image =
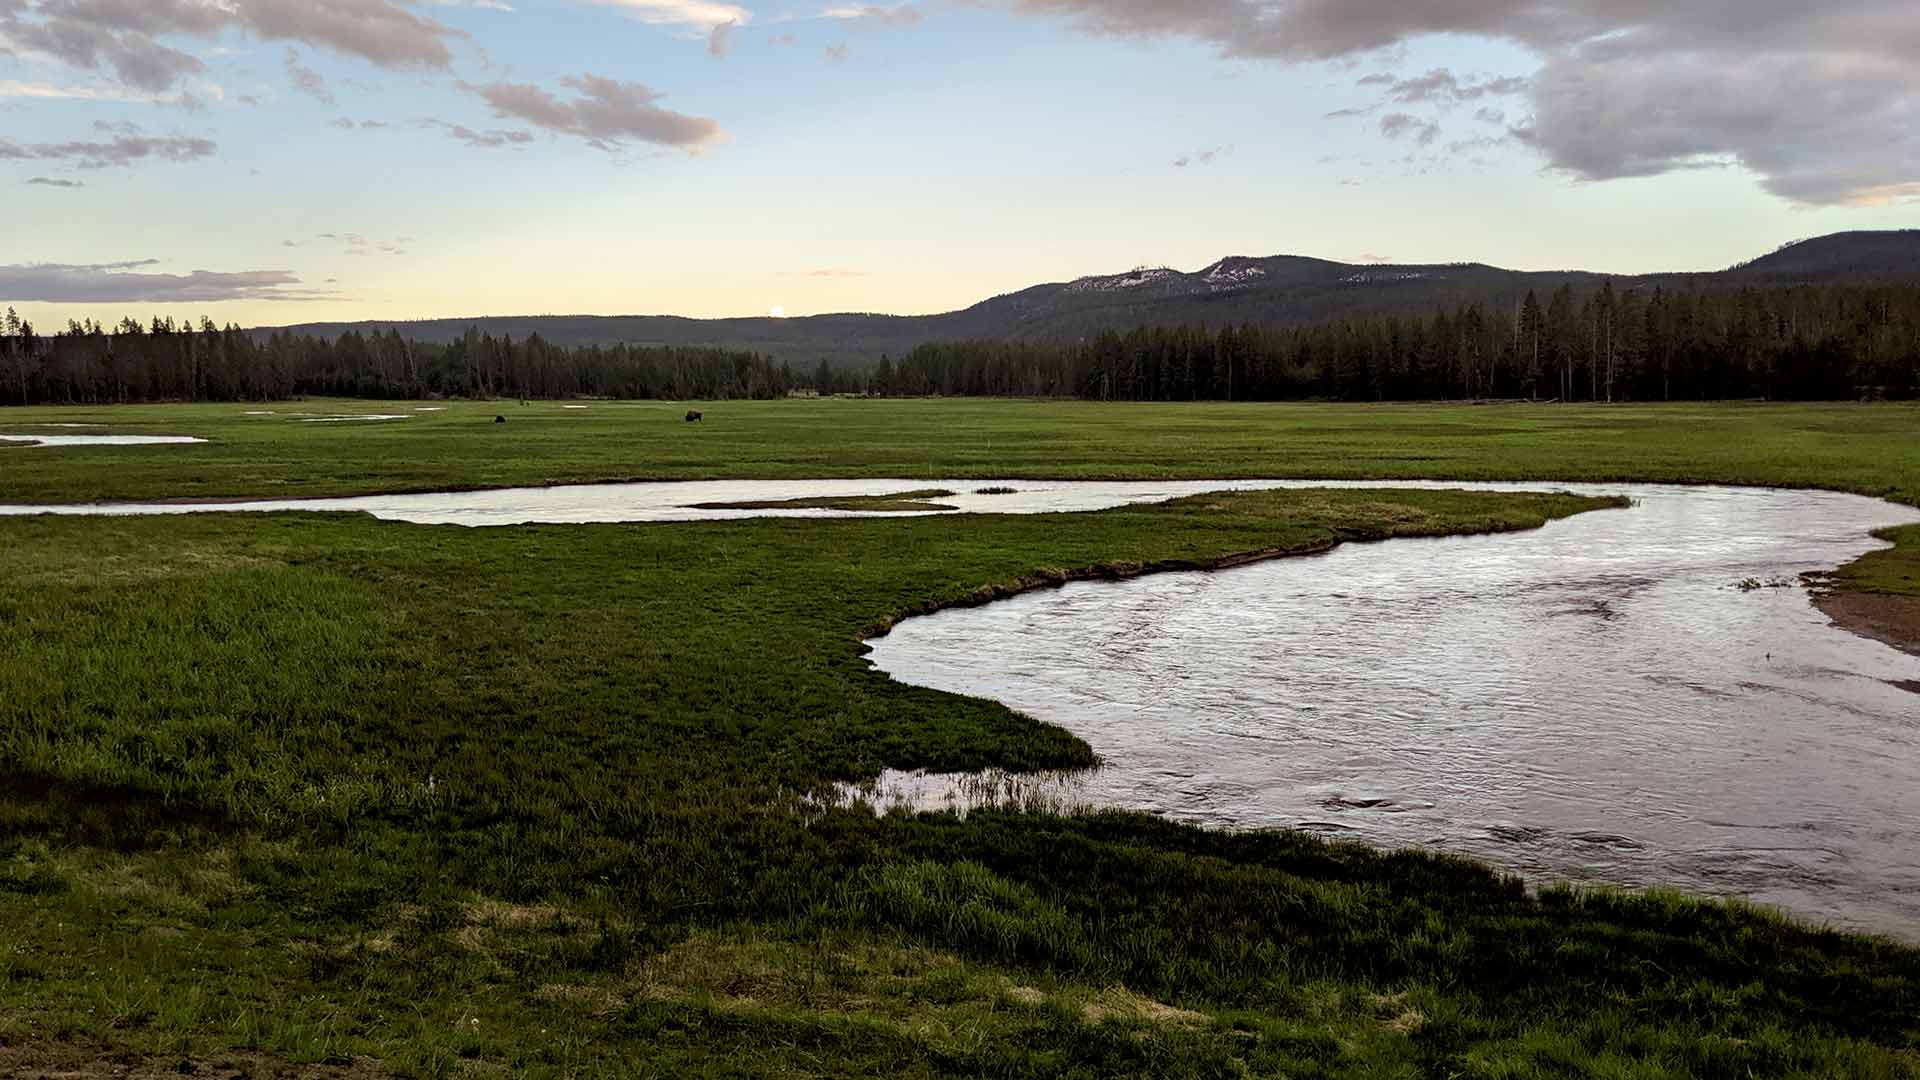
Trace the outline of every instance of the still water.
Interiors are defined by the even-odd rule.
[[[1014,798],[1054,805],[1131,808],[1214,827],[1295,827],[1385,847],[1423,847],[1477,856],[1535,879],[1668,886],[1774,904],[1815,920],[1920,938],[1920,696],[1889,683],[1920,678],[1920,659],[1835,628],[1810,602],[1798,574],[1836,567],[1877,546],[1871,529],[1915,519],[1913,510],[1859,497],[1803,492],[1571,484],[1574,490],[1629,494],[1634,508],[1590,513],[1524,534],[1349,545],[1326,555],[1226,570],[1082,584],[911,620],[873,643],[872,663],[900,681],[998,700],[1085,738],[1105,763],[1088,775],[1018,779],[889,775],[877,798],[929,809]]]
[[[94,446],[182,445],[207,443],[206,439],[182,436],[119,435],[0,434],[0,443],[15,443],[43,447]],[[62,424],[45,426],[71,427],[98,426],[93,425]]]

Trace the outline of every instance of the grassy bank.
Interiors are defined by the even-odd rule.
[[[1027,767],[1085,763],[1085,745],[995,705],[892,684],[860,662],[858,635],[893,618],[1053,570],[1215,560],[1241,552],[1391,536],[1531,527],[1597,504],[1567,497],[1313,491],[1235,495],[1075,516],[457,530],[322,516],[0,520],[0,881],[0,1059],[84,1070],[124,1052],[169,1067],[293,1063],[307,1075],[1206,1076],[1915,1076],[1920,951],[1668,896],[1535,895],[1480,867],[1440,857],[1379,854],[1290,834],[1225,836],[1129,816],[916,818],[812,807],[800,793],[883,767]]]
[[[1867,555],[1839,571],[1834,577],[1835,583],[1851,591],[1903,597],[1920,597],[1920,526],[1906,526],[1883,531],[1877,535],[1894,543],[1893,547]]]
[[[1594,407],[1335,405],[1108,405],[1081,402],[799,400],[713,404],[701,425],[684,424],[685,405],[604,402],[570,410],[556,403],[453,403],[399,422],[303,423],[300,414],[413,413],[415,406],[356,402],[287,404],[0,410],[0,433],[33,433],[33,423],[105,423],[115,432],[198,435],[210,445],[0,450],[0,502],[73,502],[163,498],[296,497],[629,479],[890,477],[895,478],[1275,478],[1644,480],[1835,488],[1920,503],[1920,407],[1908,405],[1707,405]]]
[[[1895,546],[1867,555],[1832,574],[1813,576],[1815,603],[1838,624],[1854,632],[1883,641],[1907,652],[1920,656],[1920,525],[1889,529],[1876,534]],[[1920,683],[1900,684],[1920,693]]]

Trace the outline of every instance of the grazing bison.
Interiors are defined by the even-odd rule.
[[[690,411],[686,415],[685,419],[687,423],[696,423],[703,421],[703,413],[698,411]]]
[[[503,424],[507,422],[506,418],[502,415],[496,415],[494,422],[496,424]]]

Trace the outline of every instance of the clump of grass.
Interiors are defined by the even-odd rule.
[[[824,509],[871,513],[916,513],[954,510],[954,507],[935,503],[930,500],[955,496],[955,492],[939,489],[925,489],[915,491],[884,495],[838,496],[811,497],[783,500],[756,500],[694,504],[689,509],[710,510],[787,510]]]

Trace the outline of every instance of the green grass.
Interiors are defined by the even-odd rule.
[[[276,416],[244,416],[250,405],[136,406],[100,409],[10,409],[0,413],[0,433],[32,431],[35,422],[105,422],[116,432],[197,435],[215,440],[206,446],[10,450],[0,473],[0,501],[18,503],[172,498],[299,497],[627,479],[893,477],[954,479],[1247,477],[1637,480],[1834,488],[1920,503],[1920,405],[1695,405],[1673,406],[1168,405],[985,401],[825,400],[714,403],[702,425],[684,424],[684,404],[599,402],[582,411],[548,403],[448,403],[445,410],[394,423],[300,424],[292,413],[409,412],[410,404],[333,402],[269,405]]]
[[[1080,515],[498,528],[421,527],[343,515],[0,519],[0,1045],[103,1045],[166,1063],[248,1049],[299,1063],[367,1055],[403,1075],[1462,1077],[1920,1076],[1920,950],[1673,895],[1527,890],[1482,866],[1438,856],[1379,853],[1292,834],[1219,834],[1131,815],[918,817],[825,809],[804,795],[888,767],[1035,769],[1087,763],[1084,743],[1001,706],[891,683],[861,661],[859,637],[903,614],[1101,567],[1111,574],[1379,537],[1526,528],[1601,504],[1571,497],[1362,491],[1249,493]],[[889,473],[922,444],[943,446],[935,474],[1096,473],[1110,451],[1124,473],[1292,472],[1417,451],[1511,476],[1607,451],[1680,471],[1703,409],[1668,436],[1630,412],[1537,410],[1245,409],[830,402],[713,407],[703,428],[651,410],[511,415],[526,454],[493,446],[492,406],[461,406],[398,426],[195,424],[214,408],[108,412],[223,440],[200,460],[143,451],[34,451],[30,470],[0,463],[0,489],[136,498],[313,493],[634,474],[689,433],[676,469],[705,476]],[[1831,486],[1916,491],[1899,409],[1725,410],[1743,436],[1700,458],[1749,482],[1793,483],[1800,458],[1833,463]],[[1645,430],[1603,439],[1580,425],[1614,417]],[[1337,452],[1309,428],[1368,426]],[[1001,434],[1002,471],[970,424]],[[1796,453],[1757,448],[1769,424]]]
[[[1832,584],[1842,590],[1900,596],[1920,596],[1920,525],[1892,528],[1875,534],[1881,538],[1892,542],[1894,547],[1871,553],[1842,569],[1835,575]]]

